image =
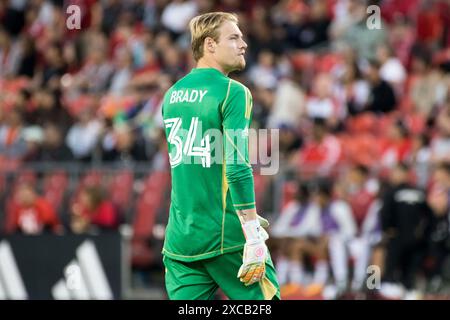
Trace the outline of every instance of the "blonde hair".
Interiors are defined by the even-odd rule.
[[[189,24],[191,35],[191,43],[193,54],[195,61],[198,61],[203,55],[203,47],[204,41],[207,37],[211,37],[213,39],[217,42],[219,39],[219,34],[218,30],[224,21],[230,21],[238,24],[238,19],[236,15],[231,13],[221,12],[213,12],[200,15],[192,18]]]

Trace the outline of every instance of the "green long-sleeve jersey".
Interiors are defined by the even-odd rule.
[[[165,94],[162,110],[170,158],[172,181],[171,201],[168,225],[167,225],[163,253],[174,260],[191,261],[210,258],[225,253],[242,249],[245,241],[240,221],[235,210],[255,208],[254,186],[252,168],[249,161],[248,144],[248,133],[252,112],[252,98],[249,89],[213,68],[194,68],[191,72],[174,84]]]

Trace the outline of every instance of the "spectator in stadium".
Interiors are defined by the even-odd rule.
[[[245,31],[248,35],[249,48],[248,53],[249,61],[251,61],[251,65],[257,62],[259,54],[263,51],[270,51],[277,55],[282,53],[283,49],[287,44],[280,39],[282,38],[276,35],[279,34],[283,34],[280,26],[277,26],[278,33],[273,31],[275,27],[268,19],[268,8],[257,4],[253,10],[252,23],[244,26],[243,27]]]
[[[184,58],[180,52],[180,49],[174,46],[164,52],[162,56],[162,72],[168,75],[173,79],[177,79],[181,78],[184,73],[186,69],[186,63]]]
[[[435,122],[435,132],[431,140],[431,159],[432,163],[437,164],[441,162],[446,162],[450,161],[450,103],[447,103],[446,107],[440,112],[438,117]]]
[[[269,88],[275,88],[277,84],[278,79],[278,75],[275,64],[275,56],[270,50],[264,50],[259,53],[258,57],[257,62],[254,66],[252,66],[248,72],[249,79],[256,87]]]
[[[394,20],[391,25],[388,37],[389,37],[389,45],[393,48],[394,54],[399,60],[403,66],[409,66],[410,52],[415,40],[415,35],[414,24],[412,20],[405,16],[398,15]],[[408,71],[406,76],[409,76]],[[395,2],[391,2],[392,5]]]
[[[19,233],[29,235],[37,235],[45,232],[62,233],[63,229],[61,225],[58,217],[52,205],[44,198],[39,195],[31,183],[24,182],[19,185],[15,194],[15,204],[8,218],[6,231],[9,233]]]
[[[319,208],[311,202],[308,186],[308,183],[297,182],[297,197],[283,209],[270,231],[271,236],[275,239],[279,252],[277,259],[276,267],[278,278],[280,285],[291,284],[299,286],[306,285],[305,272],[305,264],[306,254],[319,251],[313,246],[318,244],[311,240],[311,237],[317,238],[319,235]],[[319,282],[319,279],[315,279]]]
[[[421,188],[426,188],[428,183],[431,160],[431,156],[430,141],[429,137],[424,133],[420,134],[417,134],[412,137],[411,150],[406,161],[411,167],[417,179],[417,186]]]
[[[340,190],[342,190],[342,199],[348,202],[352,210],[355,222],[359,228],[360,228],[368,212],[368,210],[375,198],[378,190],[378,181],[370,176],[369,168],[363,165],[354,165],[349,168],[348,173],[342,176],[342,177],[338,183]]]
[[[331,134],[324,120],[322,119],[315,119],[311,131],[310,135],[306,140],[303,146],[293,158],[293,165],[303,174],[305,178],[312,175],[317,175],[326,176],[333,173],[333,170],[340,160],[342,155],[342,149],[339,141],[335,136]]]
[[[34,91],[32,98],[32,102],[34,106],[33,110],[26,113],[26,122],[30,125],[37,125],[43,127],[45,123],[52,122],[58,125],[65,133],[73,123],[73,118],[63,106],[61,102],[62,93],[58,90],[52,90],[45,88],[45,89]]]
[[[11,77],[15,74],[17,70],[17,66],[19,62],[19,56],[20,48],[18,44],[14,41],[4,28],[0,26],[0,77]]]
[[[360,70],[356,62],[352,59],[344,63],[343,69],[338,77],[339,81],[336,85],[334,90],[334,94],[339,103],[345,106],[344,114],[355,115],[365,111],[368,102],[370,90],[368,82],[363,78]]]
[[[349,241],[348,246],[349,253],[353,259],[353,276],[350,290],[354,293],[360,293],[364,289],[363,285],[367,275],[367,267],[372,259],[372,264],[382,267],[379,257],[381,253],[381,224],[379,214],[381,203],[380,197],[385,190],[380,187],[380,183],[377,178],[371,177],[369,169],[362,165],[353,165],[347,175],[343,175],[339,184],[342,194],[342,199],[346,200],[351,207],[357,230],[355,237]]]
[[[394,110],[396,106],[397,102],[394,91],[391,85],[387,82],[381,78],[380,71],[380,65],[376,60],[371,60],[365,68],[364,72],[365,76],[368,81],[370,85],[370,93],[368,105],[367,109],[377,114],[390,112]]]
[[[427,268],[426,273],[428,284],[428,291],[434,293],[439,292],[443,287],[444,262],[450,255],[450,163],[441,163],[435,168],[432,179],[431,189],[428,195],[428,202],[433,211],[433,215],[431,220],[430,235],[428,239],[427,258],[431,260],[431,265]]]
[[[30,124],[28,120],[28,115],[30,107],[33,103],[31,98],[32,96],[32,91],[27,88],[22,88],[17,91],[15,97],[14,103],[12,104],[12,108],[16,109],[24,115],[24,121],[28,124]]]
[[[313,197],[315,202],[320,207],[320,228],[321,236],[326,242],[331,269],[333,274],[336,296],[338,297],[345,293],[348,289],[348,278],[349,274],[348,257],[348,246],[350,242],[356,235],[356,226],[351,209],[348,203],[338,198],[333,198],[334,185],[332,181],[328,179],[318,181]],[[314,283],[313,286],[318,286],[321,290],[325,284],[328,277],[328,271],[324,261],[317,263],[317,268],[322,268],[327,271],[327,277],[323,278],[319,283]]]
[[[102,131],[102,123],[98,120],[90,109],[87,109],[80,112],[78,119],[70,128],[66,137],[66,144],[71,150],[75,158],[76,159],[82,161],[91,161],[93,154]]]
[[[119,219],[116,209],[110,200],[105,195],[104,191],[98,186],[90,186],[82,189],[76,201],[72,206],[71,211],[70,230],[74,233],[87,233],[100,231],[117,230]]]
[[[382,280],[382,284],[380,292],[382,296],[393,298],[400,298],[411,299],[418,298],[420,293],[414,290],[417,272],[423,260],[432,212],[426,201],[426,195],[424,191],[416,187],[410,183],[410,174],[409,167],[403,163],[399,163],[392,170],[390,176],[391,189],[384,195],[380,214],[383,233],[386,240],[385,272]]]
[[[437,46],[439,41],[441,40],[444,29],[444,21],[441,17],[440,9],[438,3],[441,1],[422,1],[419,5],[420,10],[419,10],[416,18],[417,24],[417,39],[421,46],[431,48]],[[444,7],[441,8],[445,10]]]
[[[123,4],[121,4],[120,0],[109,0],[104,2],[102,6],[102,16],[103,18],[101,24],[102,30],[105,34],[110,35],[114,28],[123,9]]]
[[[300,80],[301,74],[298,69],[294,71],[291,71],[291,74],[284,75],[277,83],[274,95],[274,102],[272,106],[267,125],[270,128],[277,128],[282,124],[286,124],[294,127],[295,128],[299,126],[301,122],[301,118],[305,115],[305,109],[306,95],[305,91],[300,84]],[[285,61],[288,69],[294,68],[293,66],[289,61]]]
[[[391,168],[397,164],[403,162],[405,162],[410,154],[412,146],[411,145],[411,140],[409,131],[404,121],[400,119],[396,119],[396,120],[392,122],[388,129],[385,139],[381,139],[379,143],[380,151],[380,158],[379,160],[381,169],[387,169]]]
[[[50,162],[54,163],[61,162],[73,161],[74,157],[70,149],[65,145],[64,140],[63,132],[59,125],[49,122],[43,126],[44,136],[43,143],[41,147],[40,152],[35,160],[39,162]]]
[[[313,94],[307,99],[306,106],[306,110],[307,114],[310,119],[317,119],[317,118],[325,120],[328,127],[333,130],[338,130],[345,115],[344,106],[333,96],[333,79],[329,74],[321,73],[314,78],[313,89],[312,88]]]
[[[342,46],[343,44],[344,37],[350,27],[358,20],[357,16],[360,14],[355,11],[361,11],[362,7],[358,1],[338,0],[333,8],[333,18],[329,30],[330,36],[333,41],[336,48]]]
[[[280,162],[283,166],[287,163],[291,162],[295,154],[299,149],[302,145],[303,142],[297,129],[291,125],[287,124],[280,124],[278,128],[279,130],[279,144]]]
[[[172,0],[164,9],[161,16],[161,22],[163,26],[171,32],[173,38],[176,39],[177,38],[186,31],[190,19],[194,17],[197,13],[197,5],[195,1],[189,0]]]
[[[322,0],[311,2],[309,7],[304,6],[303,10],[300,9],[299,12],[291,12],[289,16],[289,22],[285,24],[284,28],[287,35],[286,39],[293,48],[304,49],[316,49],[322,46],[326,46],[328,41],[328,28],[331,22],[331,21],[327,13],[326,1]]]
[[[92,94],[101,93],[107,90],[113,71],[113,67],[107,59],[106,52],[107,44],[104,35],[99,35],[92,39],[90,45],[87,49],[88,53],[87,59],[82,68],[75,76],[74,89],[84,93],[90,93]]]
[[[136,135],[140,138],[144,139],[146,146],[146,153],[150,159],[155,151],[159,128],[163,128],[164,126],[162,118],[162,101],[165,93],[173,84],[172,78],[168,74],[161,73],[158,78],[158,85],[150,90],[135,90],[135,102],[126,111],[117,113],[113,120],[114,124],[118,124],[125,123],[136,130]]]
[[[275,95],[274,88],[269,87],[265,87],[259,86],[261,87],[253,87],[252,94],[253,92],[253,118],[255,125],[259,128],[267,128],[267,122],[271,113],[271,109],[274,103]]]
[[[432,66],[432,53],[421,47],[412,49],[411,74],[411,81],[409,95],[415,109],[416,110],[425,117],[429,116],[440,100],[440,91],[445,90],[442,86],[443,84],[440,72]]]
[[[39,74],[40,85],[49,89],[54,90],[58,89],[61,76],[66,72],[66,66],[64,61],[63,54],[61,46],[55,44],[51,44],[45,51],[44,63],[40,73]]]
[[[346,28],[343,34],[343,39],[347,45],[356,49],[359,58],[363,60],[372,60],[376,58],[376,47],[380,44],[385,43],[387,39],[387,35],[384,21],[381,21],[381,28],[369,29],[367,26],[367,0],[351,0],[350,22],[350,26]]]
[[[38,54],[35,43],[31,37],[27,35],[23,35],[20,40],[21,49],[19,63],[18,61],[17,74],[19,76],[26,76],[30,78],[33,78],[35,74],[38,61]]]
[[[77,52],[77,45],[73,42],[69,42],[64,43],[62,50],[63,58],[65,63],[67,67],[67,70],[66,77],[62,78],[62,82],[63,84],[66,78],[67,80],[67,75],[73,76],[74,75],[79,71],[81,67],[80,64],[80,56]]]
[[[382,273],[384,249],[382,241],[380,210],[382,203],[378,196],[374,201],[372,201],[363,220],[361,225],[358,227],[357,236],[349,241],[348,247],[350,255],[354,259],[353,276],[351,286],[351,291],[357,294],[365,290],[364,283],[367,276],[367,268],[370,264],[379,267]]]
[[[130,81],[129,85],[135,88],[146,87],[151,86],[156,84],[158,80],[158,76],[162,66],[160,64],[157,57],[157,53],[153,47],[146,47],[143,54],[143,59],[142,66],[139,66],[134,72]],[[170,44],[166,50],[173,50],[173,48]]]
[[[394,89],[398,97],[403,94],[404,84],[406,77],[406,70],[400,61],[394,54],[393,50],[388,44],[382,44],[377,47],[376,52],[377,59],[380,63],[380,75],[381,79],[389,83]]]
[[[27,149],[26,153],[22,159],[24,162],[37,160],[39,154],[41,149],[42,143],[44,138],[44,134],[42,128],[38,126],[30,126],[23,129],[23,136],[25,141],[27,145],[26,149]]]
[[[0,123],[0,155],[6,158],[20,160],[25,154],[27,150],[26,142],[24,139],[23,132],[24,126],[22,113],[18,110],[14,109],[5,114],[5,119],[3,124]]]
[[[138,161],[144,161],[148,160],[144,147],[138,138],[136,132],[132,128],[125,124],[115,126],[111,136],[107,136],[103,141],[103,153],[102,160],[106,162],[119,162],[126,163]]]
[[[129,83],[131,79],[133,70],[133,65],[132,67],[133,62],[131,53],[125,49],[117,52],[115,61],[116,67],[111,79],[111,83],[109,87],[109,93],[118,97],[126,93],[128,88]]]

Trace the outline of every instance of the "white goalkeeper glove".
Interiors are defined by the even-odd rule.
[[[242,225],[246,239],[246,243],[244,247],[243,258],[243,263],[239,270],[237,277],[247,286],[258,282],[264,278],[265,274],[265,264],[268,257],[268,250],[265,242],[269,237],[267,233],[263,228],[269,225],[268,221],[258,215],[256,220],[244,222]]]
[[[262,228],[260,228],[260,234],[263,240],[266,241],[268,238],[269,240],[269,235],[265,229],[269,227],[269,225],[270,225],[268,220],[258,215],[257,214],[257,218]]]

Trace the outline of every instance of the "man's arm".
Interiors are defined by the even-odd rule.
[[[250,125],[252,104],[250,91],[243,86],[230,80],[225,100],[222,106],[223,126],[224,159],[225,173],[234,207],[239,217],[246,240],[243,257],[243,263],[237,275],[245,285],[250,285],[261,280],[265,274],[265,261],[268,255],[265,240],[269,237],[261,227],[261,220],[257,214],[256,208],[252,168],[249,162],[248,139],[248,130]]]
[[[246,220],[250,218],[256,218],[252,213],[253,211],[245,211],[252,208],[256,215],[256,209],[252,168],[249,161],[248,140],[248,132],[251,116],[251,96],[249,91],[243,86],[230,80],[226,98],[222,106],[223,126],[224,163],[227,181],[234,207],[238,213],[240,218]]]

